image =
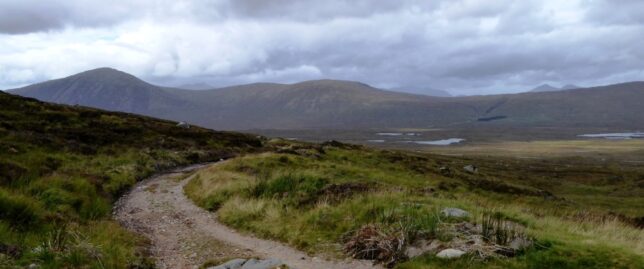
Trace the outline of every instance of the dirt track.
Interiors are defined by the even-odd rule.
[[[372,266],[371,262],[354,260],[330,261],[311,256],[278,242],[261,239],[251,236],[241,234],[223,225],[217,221],[216,215],[194,205],[183,193],[183,187],[190,179],[189,173],[205,166],[192,166],[184,169],[156,176],[137,184],[130,193],[119,200],[115,208],[114,215],[125,227],[149,238],[151,242],[151,255],[156,259],[158,268],[196,268],[208,260],[225,260],[233,258],[245,257],[278,258],[290,266],[301,269],[314,268],[336,268],[341,269],[380,268]]]

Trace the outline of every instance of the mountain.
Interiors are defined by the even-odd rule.
[[[99,68],[60,79],[52,80],[9,91],[14,94],[38,99],[44,101],[62,104],[79,105],[115,111],[127,112],[169,119],[180,119],[176,115],[183,111],[191,109],[192,104],[177,94],[179,90],[155,86],[127,73],[109,68]]]
[[[548,84],[543,84],[529,91],[530,92],[548,92],[557,91],[568,90],[577,89],[582,88],[573,84],[569,84],[565,85],[560,88],[555,87]]]
[[[203,117],[198,120],[208,126],[223,126],[224,128],[241,129],[251,128],[268,129],[316,128],[367,128],[375,126],[384,126],[401,127],[409,125],[423,125],[427,118],[434,118],[433,106],[426,106],[436,101],[432,97],[380,90],[359,82],[332,80],[315,80],[292,84],[262,83],[236,86],[206,91],[194,91],[182,96],[203,108]]]
[[[447,91],[438,89],[436,89],[429,88],[425,90],[420,92],[421,93],[423,93],[427,95],[439,97],[452,97],[453,95]]]
[[[644,125],[644,105],[644,82],[635,82],[566,91],[531,92],[518,94],[454,97],[436,97],[381,90],[359,82],[335,80],[317,80],[291,84],[259,83],[199,91],[155,86],[130,75],[113,69],[102,68],[85,72],[65,78],[32,85],[11,91],[12,93],[58,103],[89,106],[110,110],[129,112],[180,121],[185,121],[212,128],[233,130],[256,129],[316,129],[392,128],[475,127],[482,126],[597,127],[638,128]]]
[[[562,90],[569,90],[582,88],[578,86],[573,84],[567,84],[560,88]]]
[[[548,84],[543,84],[529,91],[530,92],[545,92],[558,91],[562,89],[555,87]]]
[[[399,92],[404,92],[414,94],[426,95],[430,96],[441,97],[451,97],[454,95],[451,95],[448,91],[437,89],[425,87],[397,87],[395,88],[391,88],[391,90]]]

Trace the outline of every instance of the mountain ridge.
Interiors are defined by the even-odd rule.
[[[530,92],[547,92],[560,91],[576,89],[583,88],[573,84],[567,84],[561,87],[556,87],[546,83],[536,87],[531,90],[527,91]]]
[[[340,129],[363,128],[428,128],[462,126],[469,127],[496,125],[521,126],[555,126],[630,127],[644,125],[644,119],[635,115],[644,114],[640,105],[644,100],[644,82],[635,82],[572,90],[479,96],[451,97],[436,97],[382,90],[361,82],[329,79],[306,81],[292,84],[258,83],[232,86],[209,90],[188,90],[157,86],[115,69],[102,68],[84,72],[65,78],[44,82],[13,90],[8,92],[51,102],[95,107],[103,109],[128,112],[198,124],[211,128],[235,130],[260,129],[300,129],[335,128]]]

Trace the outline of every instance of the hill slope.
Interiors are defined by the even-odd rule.
[[[139,246],[144,242],[138,237],[128,233],[111,220],[111,202],[138,181],[156,172],[187,164],[217,160],[260,148],[263,142],[253,136],[226,132],[217,132],[197,127],[180,128],[173,122],[122,113],[108,112],[95,109],[49,104],[0,92],[0,268],[15,268],[10,265],[16,263],[22,268],[34,262],[44,268],[145,268],[147,261],[141,255]],[[41,252],[31,252],[38,247]]]
[[[31,85],[11,92],[47,101],[70,104],[78,104],[112,110],[130,112],[175,120],[186,121],[217,129],[291,129],[324,128],[348,129],[359,128],[388,128],[471,127],[495,125],[553,127],[571,126],[590,127],[638,128],[644,124],[644,118],[636,116],[644,113],[644,83],[638,82],[575,90],[499,95],[442,98],[380,90],[358,82],[331,80],[309,81],[293,84],[260,83],[200,91],[165,88],[152,85],[119,71],[104,68],[81,73],[67,78]]]
[[[527,92],[547,92],[560,91],[576,89],[583,88],[572,84],[567,84],[559,88],[559,87],[552,86],[548,84],[543,84]]]

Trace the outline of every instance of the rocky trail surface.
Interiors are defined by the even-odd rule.
[[[254,258],[278,260],[292,268],[306,269],[323,268],[351,269],[376,268],[370,261],[344,260],[328,260],[310,256],[305,253],[275,241],[261,239],[240,233],[218,222],[216,214],[207,211],[195,205],[184,195],[183,187],[191,178],[191,173],[206,166],[197,165],[155,176],[139,183],[125,196],[118,201],[114,211],[115,218],[127,228],[145,236],[150,240],[150,255],[157,260],[157,268],[197,268],[207,261],[212,260],[224,262],[233,258]]]

